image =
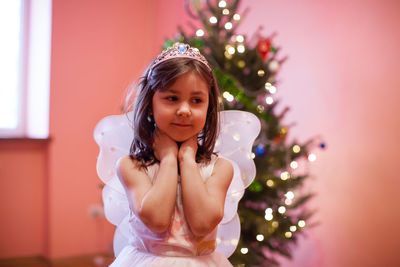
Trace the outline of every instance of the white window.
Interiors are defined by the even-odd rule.
[[[14,137],[47,138],[49,131],[49,93],[51,26],[51,0],[0,0],[0,137]]]

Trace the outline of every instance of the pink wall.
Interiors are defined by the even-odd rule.
[[[399,107],[400,91],[398,53],[396,49],[400,47],[399,18],[400,5],[399,1],[289,1],[254,0],[242,2],[242,8],[249,6],[250,11],[238,31],[250,34],[260,25],[264,25],[264,35],[277,31],[275,42],[282,47],[282,55],[290,56],[280,72],[279,96],[282,104],[292,107],[286,122],[297,122],[296,126],[290,129],[290,136],[303,140],[316,135],[322,135],[329,148],[325,151],[316,150],[318,160],[310,166],[315,177],[307,186],[319,194],[310,206],[319,210],[314,219],[322,224],[308,232],[308,238],[299,242],[292,262],[285,261],[283,267],[378,266],[396,266],[400,260],[400,235],[397,230],[400,222],[396,196],[400,183],[396,176],[397,140],[400,135]],[[15,207],[25,207],[27,200],[3,194],[26,174],[20,167],[20,161],[36,163],[29,167],[35,181],[43,181],[48,168],[48,210],[49,226],[46,231],[42,229],[46,217],[27,216],[34,219],[33,226],[39,232],[31,234],[39,240],[22,251],[17,251],[17,246],[5,250],[1,244],[0,257],[20,256],[44,252],[52,258],[57,258],[104,251],[112,240],[113,228],[107,221],[93,219],[88,216],[88,206],[100,203],[99,181],[95,171],[96,158],[98,151],[92,137],[93,126],[105,115],[119,113],[122,96],[132,79],[137,77],[162,44],[163,37],[174,36],[177,23],[184,24],[187,20],[181,0],[163,1],[138,1],[122,0],[110,2],[105,0],[66,1],[55,0],[53,6],[53,47],[51,75],[51,135],[53,139],[49,146],[47,167],[42,165],[46,160],[44,149],[38,154],[35,147],[28,148],[29,156],[21,152],[17,159],[14,149],[2,150],[0,154],[1,192],[6,199],[16,201]],[[43,211],[43,188],[32,187],[37,198],[27,199],[39,214]],[[24,226],[17,223],[2,222],[0,235],[15,233]],[[6,206],[2,205],[2,215],[6,211]],[[40,243],[45,243],[46,249],[41,249]]]
[[[100,181],[97,176],[95,167],[98,149],[93,139],[92,134],[95,124],[106,115],[120,113],[123,94],[133,78],[139,74],[147,62],[151,59],[153,30],[152,9],[154,5],[150,2],[134,1],[114,1],[112,5],[107,1],[66,1],[56,0],[53,7],[53,28],[51,82],[50,133],[54,139],[50,147],[50,225],[49,256],[55,258],[105,251],[112,240],[113,228],[108,222],[91,218],[87,215],[89,206],[100,203],[101,192],[98,188]]]
[[[1,216],[0,229],[0,258],[42,254],[45,246],[46,233],[47,207],[46,203],[47,155],[47,143],[39,141],[34,142],[26,140],[0,140],[0,212]]]

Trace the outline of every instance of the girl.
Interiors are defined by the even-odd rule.
[[[129,154],[120,158],[116,165],[117,176],[128,199],[129,213],[125,221],[120,219],[116,224],[127,224],[129,229],[124,231],[129,240],[121,249],[112,266],[232,266],[224,255],[216,251],[218,225],[226,216],[225,203],[228,188],[235,187],[230,184],[237,165],[213,153],[218,133],[219,119],[218,113],[219,101],[216,80],[206,59],[195,49],[186,44],[177,43],[160,54],[150,65],[141,81],[133,112],[133,122],[134,134]],[[97,126],[95,132],[96,141],[102,146],[106,126]],[[248,176],[248,181],[239,185],[241,189],[249,184],[254,177],[254,172],[247,175],[242,171],[241,176]],[[229,202],[236,203],[242,195],[239,189],[239,195],[230,194],[232,198]],[[98,171],[100,177],[105,171],[101,169],[102,151],[99,158]],[[105,197],[106,216],[114,211],[106,206],[109,198]],[[260,128],[251,138],[250,147]],[[236,247],[237,240],[230,241]],[[110,147],[115,154],[116,147]],[[237,206],[231,209],[236,213]],[[228,220],[235,220],[230,215]],[[114,198],[119,194],[113,193]],[[112,181],[108,184],[117,183]]]

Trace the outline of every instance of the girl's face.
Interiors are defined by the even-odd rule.
[[[197,74],[194,72],[189,72],[179,77],[170,87],[156,91],[152,99],[153,115],[157,128],[166,133],[169,137],[178,142],[182,142],[198,134],[203,128],[206,121],[209,102],[209,89],[206,82]]]

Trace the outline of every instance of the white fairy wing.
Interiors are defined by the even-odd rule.
[[[237,205],[244,193],[245,188],[250,185],[255,176],[256,169],[251,155],[253,142],[259,133],[260,129],[260,123],[257,117],[251,113],[242,111],[222,111],[220,114],[220,131],[214,150],[219,156],[227,159],[232,163],[234,170],[234,176],[226,196],[225,205],[224,216],[218,227],[217,242],[217,250],[228,257],[234,252],[240,236],[240,222],[237,213]],[[114,251],[117,256],[124,246],[128,244],[129,234],[126,223],[129,216],[129,204],[123,187],[116,174],[115,166],[119,158],[128,154],[133,137],[132,124],[128,118],[132,118],[132,112],[126,114],[109,116],[102,119],[96,126],[94,132],[94,139],[99,146],[100,150],[97,162],[97,172],[101,180],[106,184],[103,190],[103,198],[105,214],[106,218],[113,224],[118,226],[114,237]]]
[[[97,161],[97,172],[99,177],[105,184],[102,194],[105,215],[108,221],[117,226],[114,236],[114,252],[117,256],[122,249],[128,244],[129,238],[129,234],[127,221],[129,217],[129,203],[124,189],[116,174],[115,166],[119,158],[129,154],[129,150],[133,137],[133,131],[131,121],[127,118],[132,118],[132,112],[126,114],[109,116],[102,119],[96,126],[94,132],[94,138],[100,149]]]
[[[98,175],[103,182],[119,192],[125,194],[124,190],[116,174],[115,167],[117,160],[123,156],[128,155],[132,140],[133,140],[133,130],[129,118],[133,117],[131,112],[127,114],[109,116],[102,119],[96,126],[94,132],[94,139],[99,146],[100,150],[97,162],[97,171]]]
[[[242,197],[245,189],[251,184],[255,177],[256,171],[255,165],[252,156],[252,147],[254,142],[260,131],[261,127],[259,119],[253,114],[248,112],[233,110],[220,112],[220,132],[215,146],[215,150],[219,156],[227,159],[231,162],[234,169],[234,175],[225,199],[224,216],[219,225],[217,237],[217,248],[216,250],[228,257],[235,251],[240,235],[240,222],[237,213],[238,203]]]

